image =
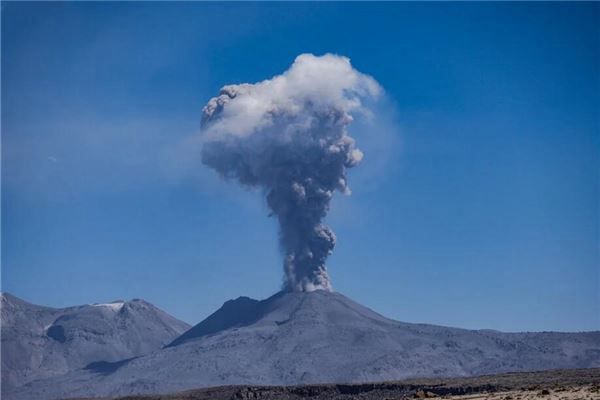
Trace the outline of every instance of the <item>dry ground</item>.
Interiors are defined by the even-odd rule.
[[[323,400],[389,400],[402,399],[503,400],[600,400],[600,368],[590,369],[562,370],[522,373],[513,373],[467,378],[431,379],[414,379],[392,382],[361,384],[343,384],[288,386],[228,386],[194,390],[174,394],[147,396],[134,396],[120,397],[119,400],[247,400],[251,399],[268,400],[293,400],[300,399]]]

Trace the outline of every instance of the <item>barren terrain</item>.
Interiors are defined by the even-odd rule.
[[[593,400],[600,399],[600,368],[587,369],[559,370],[538,372],[518,373],[509,373],[468,378],[437,379],[412,379],[393,382],[358,384],[305,385],[295,386],[226,386],[187,391],[173,394],[144,396],[131,396],[119,397],[118,400],[241,400],[252,399],[273,400],[277,399],[288,400],[302,399],[323,400],[327,399],[362,400],[423,399],[434,398],[460,400]]]

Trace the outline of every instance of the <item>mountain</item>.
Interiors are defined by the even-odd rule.
[[[404,323],[388,319],[338,293],[317,291],[309,293],[279,293],[261,302],[243,297],[225,303],[222,308],[163,348],[141,357],[107,365],[75,371],[63,376],[35,382],[11,393],[7,400],[34,399],[38,400],[82,396],[107,396],[143,393],[164,393],[200,387],[237,384],[278,385],[339,382],[344,383],[395,380],[411,377],[466,376],[504,372],[567,368],[600,367],[600,332],[568,333],[504,333],[488,330],[469,330],[422,324]]]
[[[59,309],[30,304],[8,293],[1,293],[1,335],[2,397],[14,388],[34,380],[65,374],[70,371],[92,365],[100,365],[104,362],[112,362],[139,356],[160,348],[188,329],[189,325],[176,319],[149,303],[142,300],[120,301],[104,304],[85,305]]]

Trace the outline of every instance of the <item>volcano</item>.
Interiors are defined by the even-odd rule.
[[[7,399],[45,399],[171,392],[200,387],[239,384],[283,385],[318,383],[349,383],[394,380],[411,377],[429,377],[468,376],[503,372],[569,368],[600,367],[600,332],[566,333],[549,332],[537,333],[505,333],[488,330],[472,330],[399,322],[386,318],[338,293],[317,290],[313,292],[281,292],[261,301],[243,297],[226,302],[220,309],[161,349],[147,355],[97,368],[89,367],[62,376],[35,382],[12,392]]]

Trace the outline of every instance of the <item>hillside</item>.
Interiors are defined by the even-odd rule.
[[[6,394],[13,388],[34,380],[61,375],[73,370],[83,368],[93,363],[112,362],[139,356],[160,348],[189,328],[187,324],[174,318],[151,304],[142,300],[120,301],[103,304],[86,305],[64,308],[52,308],[31,304],[7,293],[1,295],[2,371],[2,395]]]
[[[469,330],[422,324],[413,324],[390,320],[358,304],[338,293],[316,291],[309,293],[281,292],[263,301],[241,298],[225,303],[222,308],[175,340],[168,346],[142,357],[93,369],[79,370],[57,378],[37,382],[11,394],[10,399],[44,399],[81,396],[107,396],[150,393],[166,393],[201,387],[228,385],[288,385],[330,383],[358,383],[396,380],[415,377],[470,376],[515,371],[527,371],[562,368],[581,368],[600,367],[600,332],[574,333],[505,333],[487,330]]]

